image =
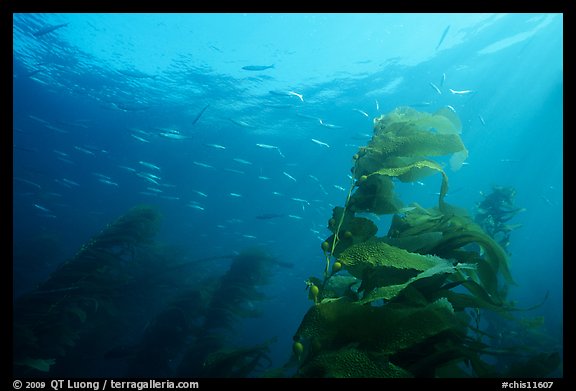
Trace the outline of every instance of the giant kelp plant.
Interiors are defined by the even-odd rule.
[[[257,305],[252,304],[264,297],[259,287],[267,283],[272,267],[281,263],[261,250],[249,249],[238,254],[189,260],[175,247],[158,244],[154,238],[160,226],[160,213],[150,206],[136,206],[110,224],[84,244],[79,251],[51,274],[47,281],[14,301],[13,376],[108,377],[112,376],[153,377],[187,376],[196,377],[253,377],[256,371],[270,365],[268,354],[271,341],[249,346],[233,347],[234,327],[242,318],[259,316]],[[196,276],[202,264],[212,261],[231,258],[232,262],[228,271],[221,275],[204,279]]]
[[[159,227],[160,215],[155,209],[147,206],[137,206],[119,218],[82,246],[75,256],[61,265],[47,280],[34,290],[16,299],[14,303],[14,334],[13,351],[14,375],[37,376],[43,373],[58,374],[58,370],[70,357],[70,353],[76,349],[79,342],[89,340],[94,342],[111,337],[101,331],[111,331],[110,323],[121,327],[117,319],[127,319],[134,297],[147,294],[150,288],[133,283],[145,271],[149,270],[155,260],[138,255],[142,248],[151,242]]]
[[[511,320],[516,309],[506,296],[507,286],[514,283],[507,255],[500,245],[477,225],[464,209],[447,204],[444,199],[448,191],[448,177],[437,157],[449,156],[452,169],[458,169],[469,154],[460,137],[462,125],[452,108],[443,108],[432,114],[419,112],[411,108],[402,107],[376,119],[372,140],[353,156],[352,182],[344,207],[335,207],[327,225],[332,233],[321,245],[326,259],[323,278],[311,277],[307,282],[309,297],[315,303],[305,315],[294,337],[293,351],[298,361],[297,377],[471,377],[516,376],[525,369],[524,376],[546,376],[557,367],[560,360],[557,352],[533,352],[522,346],[502,348],[490,345],[490,334],[482,328],[481,314],[489,312]],[[414,203],[405,208],[393,188],[399,182],[413,182],[432,174],[439,174],[441,179],[438,205],[426,208]],[[387,236],[376,237],[378,226],[367,216],[394,214]],[[514,355],[519,363],[513,370],[492,365],[498,355]],[[545,365],[536,373],[520,363],[537,360],[543,354]]]

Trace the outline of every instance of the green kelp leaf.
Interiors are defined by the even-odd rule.
[[[344,208],[340,207],[335,207],[333,210],[333,214],[328,223],[328,227],[334,234],[338,229],[339,224],[342,218],[343,219],[339,229],[338,242],[334,250],[333,255],[336,256],[351,245],[371,239],[376,235],[378,228],[371,220],[363,217],[356,217],[348,208],[344,213]],[[334,239],[334,235],[332,235],[324,241],[329,243],[329,247],[331,250]]]
[[[405,288],[422,279],[426,279],[445,274],[451,274],[464,269],[476,270],[476,265],[462,264],[453,265],[450,261],[439,258],[438,264],[428,269],[409,279],[406,283],[382,287],[376,289],[368,293],[359,303],[366,304],[381,299],[386,301],[391,300],[400,294]]]
[[[402,207],[402,203],[394,192],[394,185],[390,177],[381,175],[370,176],[365,180],[359,182],[357,188],[350,198],[349,203],[349,210],[353,212],[371,212],[379,215],[395,213]]]
[[[490,266],[494,274],[500,272],[508,284],[515,284],[509,269],[508,258],[505,252],[497,242],[484,233],[476,225],[470,224],[466,230],[462,229],[455,232],[447,233],[435,249],[440,254],[446,249],[451,250],[459,248],[471,243],[475,243],[482,247],[485,253],[485,257],[486,261]]]
[[[325,378],[410,378],[414,376],[411,373],[393,364],[384,356],[371,353],[351,347],[347,347],[338,350],[322,352],[316,356],[299,369],[297,377],[314,378],[322,377]]]
[[[422,342],[431,337],[448,330],[461,333],[462,328],[449,301],[442,298],[422,307],[407,307],[399,305],[370,306],[343,300],[332,301],[315,305],[306,313],[294,338],[314,348],[307,357],[313,357],[315,352],[338,349],[355,343],[358,347],[386,354],[393,354]]]
[[[340,254],[338,259],[347,270],[354,276],[362,279],[367,269],[386,268],[421,272],[446,261],[438,257],[430,255],[423,255],[415,253],[411,253],[405,250],[390,245],[381,240],[374,240],[356,244],[350,247]]]
[[[413,182],[437,172],[439,172],[442,176],[441,191],[440,189],[439,202],[440,206],[442,206],[443,200],[448,190],[448,179],[446,174],[438,163],[428,160],[421,160],[402,167],[383,168],[369,175],[383,175],[391,177],[396,177],[404,182]]]

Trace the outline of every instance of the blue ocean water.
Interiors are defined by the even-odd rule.
[[[523,209],[509,223],[522,225],[512,231],[509,248],[511,269],[517,285],[510,288],[509,297],[525,308],[547,300],[525,316],[544,316],[544,331],[560,347],[562,343],[563,269],[563,14],[15,14],[13,20],[13,212],[14,298],[37,287],[63,261],[74,256],[84,243],[136,204],[156,205],[163,218],[157,241],[180,248],[192,260],[237,254],[251,247],[259,247],[292,268],[275,268],[262,290],[266,298],[250,304],[260,308],[261,316],[239,320],[229,335],[240,344],[258,344],[277,336],[270,348],[274,366],[281,366],[291,355],[293,335],[310,305],[303,281],[322,274],[325,260],[319,245],[330,235],[327,225],[334,207],[345,203],[353,154],[371,139],[374,118],[405,105],[429,113],[449,105],[463,122],[462,138],[470,155],[458,171],[447,170],[450,188],[446,201],[471,211],[495,185],[515,188],[515,204]],[[440,178],[432,176],[416,183],[399,183],[395,188],[403,201],[429,207],[437,204]],[[227,272],[230,258],[212,260],[188,271],[197,280]],[[386,235],[390,218],[381,217],[378,235]]]

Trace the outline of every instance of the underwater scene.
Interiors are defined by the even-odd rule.
[[[43,378],[563,378],[563,14],[326,14],[14,13],[13,18],[13,121],[12,374],[16,377]]]

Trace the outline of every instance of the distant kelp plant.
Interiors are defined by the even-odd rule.
[[[194,377],[247,377],[267,368],[271,363],[268,353],[272,340],[258,344],[238,347],[232,345],[236,327],[243,318],[261,315],[257,303],[266,297],[259,288],[267,283],[273,266],[290,266],[278,261],[258,248],[248,249],[236,254],[188,260],[180,250],[159,243],[154,239],[160,226],[161,215],[151,206],[136,206],[107,226],[83,245],[73,258],[65,262],[40,286],[14,300],[13,376],[41,377],[45,376],[108,377],[112,376],[149,377],[189,376]],[[221,275],[198,277],[201,264],[232,259],[229,269]]]
[[[155,259],[138,256],[141,247],[150,244],[160,225],[160,213],[148,206],[137,206],[116,220],[82,246],[78,253],[52,273],[48,279],[34,290],[17,298],[14,303],[14,321],[13,359],[15,376],[35,376],[45,373],[53,373],[58,366],[87,334],[97,338],[96,331],[109,330],[111,322],[121,327],[117,322],[130,312],[130,305],[135,296],[146,295],[146,287],[131,283],[148,270]]]
[[[449,156],[452,169],[458,169],[469,155],[460,137],[462,125],[452,108],[443,108],[432,114],[420,112],[408,107],[402,107],[375,119],[373,138],[353,156],[352,182],[344,207],[335,207],[327,225],[332,233],[321,245],[325,258],[323,278],[312,277],[306,282],[310,298],[315,303],[305,315],[294,337],[293,351],[297,362],[297,377],[503,377],[514,376],[545,377],[559,366],[558,352],[534,352],[525,346],[497,347],[490,344],[494,337],[483,329],[482,315],[487,313],[514,321],[513,311],[520,310],[506,297],[507,287],[514,283],[507,254],[497,242],[472,220],[466,210],[447,204],[444,199],[448,191],[448,177],[442,164],[434,157]],[[441,179],[438,205],[426,208],[415,203],[405,207],[393,189],[397,183],[413,182],[438,173]],[[387,236],[376,237],[378,227],[369,216],[394,214]],[[516,357],[516,366],[503,368],[494,365],[499,354]],[[534,371],[534,361],[544,363]]]

